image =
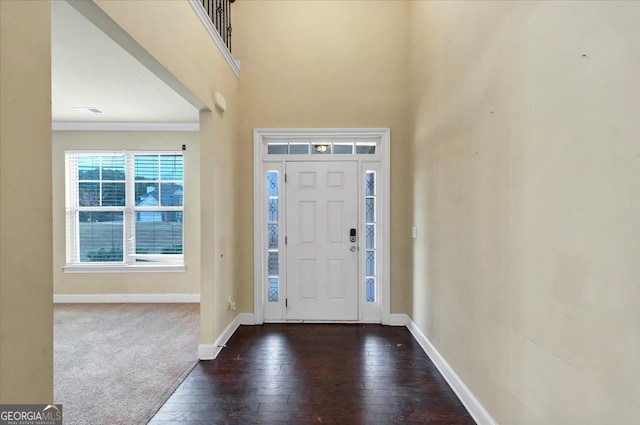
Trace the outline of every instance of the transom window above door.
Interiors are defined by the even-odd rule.
[[[315,141],[311,142],[297,141],[267,141],[267,155],[376,155],[377,142],[373,140],[371,141]]]

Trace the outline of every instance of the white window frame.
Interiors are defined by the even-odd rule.
[[[155,151],[120,150],[116,151],[94,150],[65,150],[65,197],[66,219],[66,264],[63,268],[65,273],[146,272],[186,272],[184,261],[184,224],[182,238],[183,254],[136,254],[135,233],[135,219],[138,212],[161,212],[172,211],[181,212],[184,220],[184,195],[182,206],[164,206],[142,207],[135,205],[135,180],[134,157],[142,155],[183,155],[182,151]],[[78,192],[77,166],[71,167],[68,160],[74,155],[111,156],[125,156],[125,206],[95,207],[79,207]],[[114,211],[123,212],[123,262],[80,262],[77,257],[79,249],[78,218],[79,213],[87,211]],[[136,262],[137,258],[153,261],[148,264]],[[184,189],[184,167],[182,183]]]

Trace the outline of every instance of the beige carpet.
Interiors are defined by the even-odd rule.
[[[54,309],[54,399],[56,403],[63,403],[64,425],[87,424],[95,425],[106,424],[145,425],[197,362],[197,348],[199,336],[199,304],[55,304]]]

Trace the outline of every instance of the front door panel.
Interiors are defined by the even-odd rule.
[[[286,204],[287,266],[287,320],[358,320],[358,255],[357,242],[350,242],[350,230],[358,228],[357,217],[357,162],[287,162]]]

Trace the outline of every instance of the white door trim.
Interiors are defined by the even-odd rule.
[[[358,160],[360,171],[369,164],[378,164],[379,174],[377,178],[377,186],[380,193],[377,197],[381,214],[378,225],[382,243],[377,263],[379,267],[377,281],[380,310],[380,320],[360,315],[360,322],[376,322],[384,324],[390,324],[390,128],[330,128],[328,129],[254,129],[253,140],[254,144],[254,318],[256,324],[264,323],[266,295],[264,280],[266,275],[266,249],[264,241],[266,206],[264,195],[266,188],[264,178],[268,167],[267,162],[304,161],[332,160],[343,161],[349,159],[342,155],[267,155],[266,141],[282,142],[297,140],[322,143],[330,140],[369,141],[375,138],[377,146],[376,154],[354,155],[348,160]]]

